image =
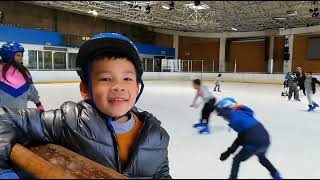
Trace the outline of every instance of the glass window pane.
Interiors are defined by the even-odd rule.
[[[39,65],[39,69],[43,69],[43,52],[42,51],[38,51],[38,57],[39,61],[38,59],[39,63],[38,61]]]
[[[52,70],[52,51],[44,51],[44,69],[48,69]]]
[[[29,50],[28,53],[28,68],[31,69],[37,69],[37,51],[35,50]]]
[[[54,52],[54,69],[66,69],[66,53],[60,52]]]
[[[69,69],[74,70],[76,67],[76,61],[77,53],[69,53]]]

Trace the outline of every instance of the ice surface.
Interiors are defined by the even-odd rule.
[[[228,132],[227,122],[213,114],[210,119],[210,123],[214,128],[214,132],[208,135],[200,135],[196,129],[192,128],[192,124],[197,123],[200,117],[201,107],[197,109],[191,108],[189,106],[194,98],[195,92],[191,85],[191,81],[147,81],[145,84],[145,90],[137,106],[152,113],[161,121],[163,126],[168,132],[171,138],[169,146],[169,153],[170,173],[173,178],[228,178],[231,167],[232,160],[232,156],[224,162],[219,161],[219,155],[228,148],[236,137],[236,133],[232,131]],[[281,97],[281,93],[283,89],[281,85],[264,85],[241,83],[223,83],[221,88],[223,92],[214,94],[219,98],[227,96],[233,97],[239,102],[252,108],[256,113],[256,117],[262,122],[269,132],[271,136],[271,144],[267,156],[270,160],[280,171],[284,178],[320,178],[320,109],[313,113],[306,112],[307,106],[307,98],[300,92],[301,102],[288,101],[287,98]],[[75,101],[81,100],[78,84],[57,84],[45,85],[40,84],[36,85],[38,89],[44,106],[46,110],[58,108],[64,102],[68,100]],[[242,163],[239,172],[239,178],[271,178],[267,170],[259,164],[257,157],[253,157],[247,161]],[[212,91],[213,87],[213,82],[204,82]],[[315,100],[320,102],[320,95],[316,94]],[[31,103],[29,103],[31,108],[35,106]]]

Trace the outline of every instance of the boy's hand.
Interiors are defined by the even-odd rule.
[[[191,105],[190,106],[190,107],[197,108],[199,107],[199,105],[193,104]]]
[[[217,108],[217,115],[220,116],[224,117],[228,117],[231,111],[230,109],[226,108]]]
[[[227,152],[222,153],[220,157],[221,162],[222,161],[225,161],[227,158],[228,160],[228,157],[232,154],[228,151],[225,151]]]

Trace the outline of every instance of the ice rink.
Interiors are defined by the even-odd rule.
[[[232,159],[232,155],[224,163],[219,160],[220,154],[228,148],[236,137],[236,133],[232,131],[230,133],[226,122],[212,113],[210,125],[214,128],[214,132],[208,135],[200,135],[197,130],[192,128],[193,124],[199,122],[201,107],[197,109],[191,108],[189,106],[194,98],[195,92],[191,85],[191,81],[145,81],[145,90],[137,106],[152,113],[161,121],[163,126],[168,132],[171,138],[169,148],[169,153],[170,173],[173,178],[228,178],[231,167]],[[239,102],[252,108],[255,112],[258,119],[262,122],[269,132],[271,136],[271,144],[267,156],[277,169],[278,168],[284,178],[320,178],[320,173],[319,167],[320,159],[320,108],[315,112],[310,113],[306,111],[307,107],[307,98],[300,92],[301,102],[288,101],[287,98],[279,96],[283,89],[281,85],[269,85],[238,83],[225,83],[222,84],[222,93],[214,93],[216,97],[220,98],[226,96],[233,97]],[[41,99],[46,110],[58,108],[66,100],[77,101],[81,100],[78,84],[37,84]],[[241,165],[238,178],[271,178],[268,172],[259,163],[256,157],[253,157]],[[204,83],[212,90],[212,82],[208,81]],[[320,103],[320,96],[318,92],[315,99]],[[29,107],[35,107],[31,102]]]

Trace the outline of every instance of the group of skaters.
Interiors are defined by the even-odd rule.
[[[308,112],[311,112],[315,110],[315,108],[319,107],[319,105],[315,102],[313,97],[316,92],[316,84],[320,84],[319,80],[317,78],[313,77],[313,73],[311,72],[304,72],[301,67],[297,67],[295,73],[288,72],[285,77],[285,80],[283,84],[284,86],[284,91],[280,94],[283,96],[288,96],[288,100],[290,101],[293,95],[295,101],[301,101],[299,94],[300,89],[306,97],[307,95],[308,103]]]
[[[210,133],[209,122],[210,113],[216,112],[218,116],[220,116],[229,123],[229,127],[238,133],[238,136],[231,146],[219,156],[221,161],[225,161],[230,155],[235,153],[239,146],[243,148],[234,156],[230,175],[228,179],[237,179],[240,163],[247,160],[254,155],[258,157],[260,164],[266,168],[274,179],[282,179],[281,175],[279,172],[265,156],[270,145],[270,137],[268,132],[261,123],[254,116],[254,111],[248,107],[239,103],[233,98],[228,97],[218,100],[212,93],[206,85],[203,85],[200,79],[195,79],[193,82],[193,88],[197,90],[193,103],[189,106],[197,108],[201,104],[196,104],[196,100],[200,97],[202,98],[204,105],[201,114],[200,122],[193,125],[193,127],[199,129],[199,134]],[[220,82],[222,80],[219,79],[215,81],[216,88],[217,86],[216,81]],[[220,78],[221,74],[217,77]]]
[[[220,159],[222,161],[226,160],[231,154],[235,153],[239,146],[243,147],[239,153],[234,156],[231,172],[229,178],[232,179],[236,179],[241,161],[245,161],[255,154],[258,158],[260,163],[270,172],[272,177],[276,179],[280,179],[282,178],[279,172],[270,162],[265,156],[266,153],[270,144],[269,134],[262,124],[254,117],[254,111],[246,106],[242,105],[232,98],[224,98],[218,101],[210,91],[208,87],[202,84],[201,79],[195,79],[193,82],[193,88],[197,90],[197,93],[191,106],[196,108],[200,106],[200,104],[196,104],[196,101],[200,96],[203,100],[204,105],[201,114],[200,122],[193,125],[193,127],[199,129],[199,134],[210,133],[209,122],[209,117],[212,112],[216,111],[218,116],[223,117],[229,124],[232,129],[238,133],[238,137],[234,142],[227,150],[227,151],[221,154]],[[308,72],[304,73],[301,67],[297,67],[295,74],[290,72],[286,74],[284,85],[285,90],[282,94],[282,96],[287,96],[290,101],[293,95],[295,101],[301,101],[299,97],[299,90],[303,91],[304,95],[307,96],[308,102],[309,112],[320,106],[314,101],[313,96],[316,92],[316,84],[320,84],[320,82],[314,77],[312,72]],[[220,93],[221,74],[219,74],[215,82],[214,92],[217,88]]]

